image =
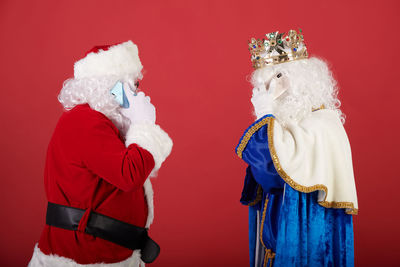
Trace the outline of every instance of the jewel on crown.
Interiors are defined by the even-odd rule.
[[[307,50],[302,33],[300,28],[298,33],[294,30],[290,30],[285,36],[285,33],[273,32],[266,34],[266,38],[260,39],[252,38],[250,42],[248,42],[249,46],[249,50],[251,54],[251,60],[254,68],[256,69],[261,68],[268,65],[274,65],[295,60],[308,58],[308,54]]]

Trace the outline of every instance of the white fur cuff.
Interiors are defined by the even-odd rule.
[[[38,246],[38,243],[36,243],[32,257],[29,263],[28,262],[28,267],[51,267],[55,266],[60,267],[144,267],[145,265],[140,258],[140,250],[134,250],[130,257],[122,261],[115,263],[105,263],[83,264],[79,264],[71,259],[53,254],[47,255],[42,252]]]
[[[126,135],[126,146],[128,146],[133,143],[134,143],[145,149],[151,153],[155,162],[155,166],[152,172],[152,177],[158,170],[162,164],[169,155],[171,151],[173,143],[171,139],[166,132],[161,129],[159,125],[148,123],[141,123],[137,124],[131,125]]]

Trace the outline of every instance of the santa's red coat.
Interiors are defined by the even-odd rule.
[[[124,141],[115,125],[103,114],[90,108],[88,104],[83,104],[65,112],[60,118],[48,147],[44,181],[47,198],[49,202],[88,210],[85,214],[80,223],[78,232],[45,225],[38,246],[45,255],[54,254],[71,259],[80,264],[85,264],[101,262],[106,263],[112,263],[122,261],[132,255],[132,250],[123,247],[114,243],[83,233],[87,222],[87,216],[91,210],[140,227],[145,227],[148,213],[148,208],[143,185],[155,165],[152,154],[135,144],[125,146]]]

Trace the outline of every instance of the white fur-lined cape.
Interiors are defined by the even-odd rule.
[[[284,127],[271,115],[265,116],[249,127],[244,134],[237,148],[236,152],[241,159],[246,147],[253,134],[266,124],[268,132],[268,146],[274,166],[282,179],[295,190],[306,193],[318,191],[318,203],[327,208],[338,208],[345,209],[347,214],[358,214],[358,204],[352,162],[351,150],[348,138],[337,112],[333,110],[322,109],[311,113],[312,114],[298,123],[289,123]]]
[[[271,156],[274,163],[275,167],[282,178],[295,190],[308,193],[319,190],[318,201],[320,205],[329,208],[344,208],[348,214],[357,214],[358,210],[358,204],[353,170],[351,150],[348,138],[338,115],[334,110],[323,109],[311,113],[311,115],[297,124],[288,124],[284,129],[275,119],[271,118],[268,133],[268,139]]]

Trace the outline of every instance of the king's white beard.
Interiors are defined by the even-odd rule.
[[[280,98],[275,100],[273,106],[273,114],[280,124],[284,127],[289,124],[296,124],[306,118],[312,113],[313,107],[303,101],[286,101],[285,98]],[[290,97],[289,95],[285,97]]]
[[[313,109],[318,109],[323,105],[326,109],[335,110],[343,123],[344,117],[339,108],[340,102],[337,97],[338,89],[337,84],[332,75],[327,64],[323,60],[313,57],[307,59],[299,60],[261,68],[254,71],[251,81],[254,87],[259,88],[264,88],[268,89],[267,84],[280,73],[282,74],[281,79],[286,79],[285,87],[286,91],[274,101],[273,114],[282,125],[286,125],[289,123],[297,123],[310,116]]]

